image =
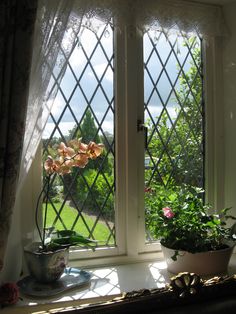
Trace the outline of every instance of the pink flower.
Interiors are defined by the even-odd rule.
[[[59,155],[63,156],[64,157],[72,157],[75,153],[74,149],[70,147],[68,147],[62,142],[61,142],[58,148],[58,151]]]
[[[74,160],[74,164],[76,167],[83,168],[87,165],[88,161],[89,161],[88,158],[87,154],[79,154],[75,156]]]
[[[18,286],[14,283],[4,283],[0,288],[0,305],[9,305],[17,303],[17,302],[19,298],[19,291]]]
[[[55,162],[51,156],[48,156],[48,157],[44,164],[44,167],[47,174],[51,174],[58,171],[59,167],[59,165]]]
[[[175,215],[175,214],[172,210],[171,208],[167,207],[166,207],[162,209],[165,217],[169,219],[173,218]]]
[[[89,158],[94,159],[98,157],[102,152],[104,145],[102,144],[97,144],[94,142],[89,142],[88,146],[87,147],[87,153],[89,156]]]

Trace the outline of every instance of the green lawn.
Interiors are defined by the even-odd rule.
[[[90,230],[93,228],[97,218],[83,213],[83,218],[80,216],[78,220],[74,229],[77,232],[87,237],[89,236],[89,232],[85,225],[85,220]],[[110,231],[104,222],[98,221],[94,230],[93,231],[94,238],[99,241],[99,244],[102,245],[106,244],[110,235]],[[78,213],[76,209],[67,205],[64,205],[63,209],[60,216],[64,223],[66,227],[69,231],[72,227],[73,223],[76,218]],[[56,213],[51,205],[48,205],[47,223],[45,227],[51,227],[53,224],[56,217]],[[54,226],[56,230],[61,230],[65,229],[60,220],[58,220]],[[61,206],[61,203],[54,204],[58,212]],[[109,241],[110,245],[114,244],[113,236]]]

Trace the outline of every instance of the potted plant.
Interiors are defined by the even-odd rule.
[[[52,152],[53,156],[48,156],[47,160],[44,163],[45,179],[45,183],[38,197],[35,215],[35,221],[39,236],[40,241],[32,243],[24,248],[27,266],[30,273],[37,281],[46,283],[54,281],[60,278],[68,261],[69,249],[70,246],[80,245],[81,246],[92,247],[96,241],[86,238],[82,235],[72,230],[66,230],[56,231],[52,236],[48,237],[46,231],[48,211],[48,207],[50,200],[50,190],[53,183],[53,179],[55,175],[64,175],[70,173],[73,167],[84,168],[91,159],[95,159],[100,156],[103,150],[103,145],[92,142],[85,144],[81,142],[81,139],[73,139],[68,144],[60,143],[60,144],[55,152]],[[39,209],[43,195],[45,205],[44,214],[43,227],[41,231],[39,221]]]
[[[167,190],[163,188],[151,189],[146,190],[148,197],[146,198],[147,204],[147,224],[151,233],[155,238],[160,240],[164,257],[166,260],[168,270],[173,273],[177,273],[185,271],[198,273],[200,275],[206,275],[226,272],[231,255],[233,251],[236,225],[228,226],[227,219],[236,219],[228,213],[230,208],[223,209],[217,214],[212,211],[210,205],[204,205],[201,195],[203,191],[200,189],[185,185],[183,186],[172,186],[172,188]]]

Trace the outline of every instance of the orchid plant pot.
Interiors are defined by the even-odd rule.
[[[82,143],[80,139],[72,139],[67,145],[62,141],[55,152],[51,151],[53,157],[49,155],[44,163],[44,184],[37,200],[35,216],[35,222],[41,242],[35,242],[26,246],[24,250],[26,263],[28,267],[29,274],[38,282],[45,283],[53,282],[59,279],[63,273],[68,262],[69,252],[69,247],[77,245],[88,247],[92,244],[95,245],[97,241],[87,238],[73,230],[56,230],[54,234],[50,231],[47,235],[47,223],[49,203],[53,202],[50,196],[50,190],[56,175],[62,176],[71,173],[73,168],[83,168],[88,164],[89,160],[95,160],[102,153],[104,145],[90,141],[89,144]],[[45,204],[43,222],[43,226],[39,223],[42,219],[42,212],[40,209],[42,203]],[[52,231],[56,226],[51,226]]]
[[[213,251],[209,251],[203,252],[192,253],[185,251],[179,251],[172,249],[166,247],[162,245],[162,250],[165,260],[167,264],[167,270],[172,273],[177,274],[183,272],[187,272],[194,273],[205,276],[210,275],[224,274],[227,273],[229,263],[231,256],[233,252],[234,246],[233,244],[229,244],[226,248]],[[176,258],[173,259],[174,255]]]
[[[63,273],[66,266],[68,262],[69,254],[69,248],[62,248],[55,251],[43,251],[41,252],[38,250],[40,243],[35,242],[30,244],[24,248],[24,252],[27,266],[30,275],[38,282],[44,283],[48,283],[53,282],[59,279]]]

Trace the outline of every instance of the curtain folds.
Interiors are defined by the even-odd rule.
[[[20,175],[20,186],[23,181],[28,171],[41,138],[43,121],[42,123],[42,114],[44,107],[48,108],[47,113],[47,118],[51,108],[50,105],[51,104],[50,99],[53,99],[57,91],[59,81],[56,83],[54,82],[55,87],[52,95],[46,96],[48,86],[51,81],[51,70],[57,67],[60,68],[61,74],[61,79],[63,76],[63,65],[66,59],[67,54],[66,51],[62,57],[60,54],[60,48],[64,35],[69,28],[70,19],[69,19],[72,9],[74,1],[70,0],[66,1],[48,1],[44,0],[38,2],[38,9],[35,28],[34,39],[34,49],[31,72],[30,89],[28,104],[26,123],[26,130],[24,138],[23,156],[22,159]],[[59,62],[61,66],[57,66]]]
[[[26,115],[30,72],[30,68],[32,56],[32,42],[37,6],[37,0],[30,1],[24,0],[20,2],[16,0],[8,0],[0,2],[0,135],[1,133],[0,142],[0,272],[2,268],[7,241],[10,228],[16,193],[22,150],[25,127],[25,119]]]

